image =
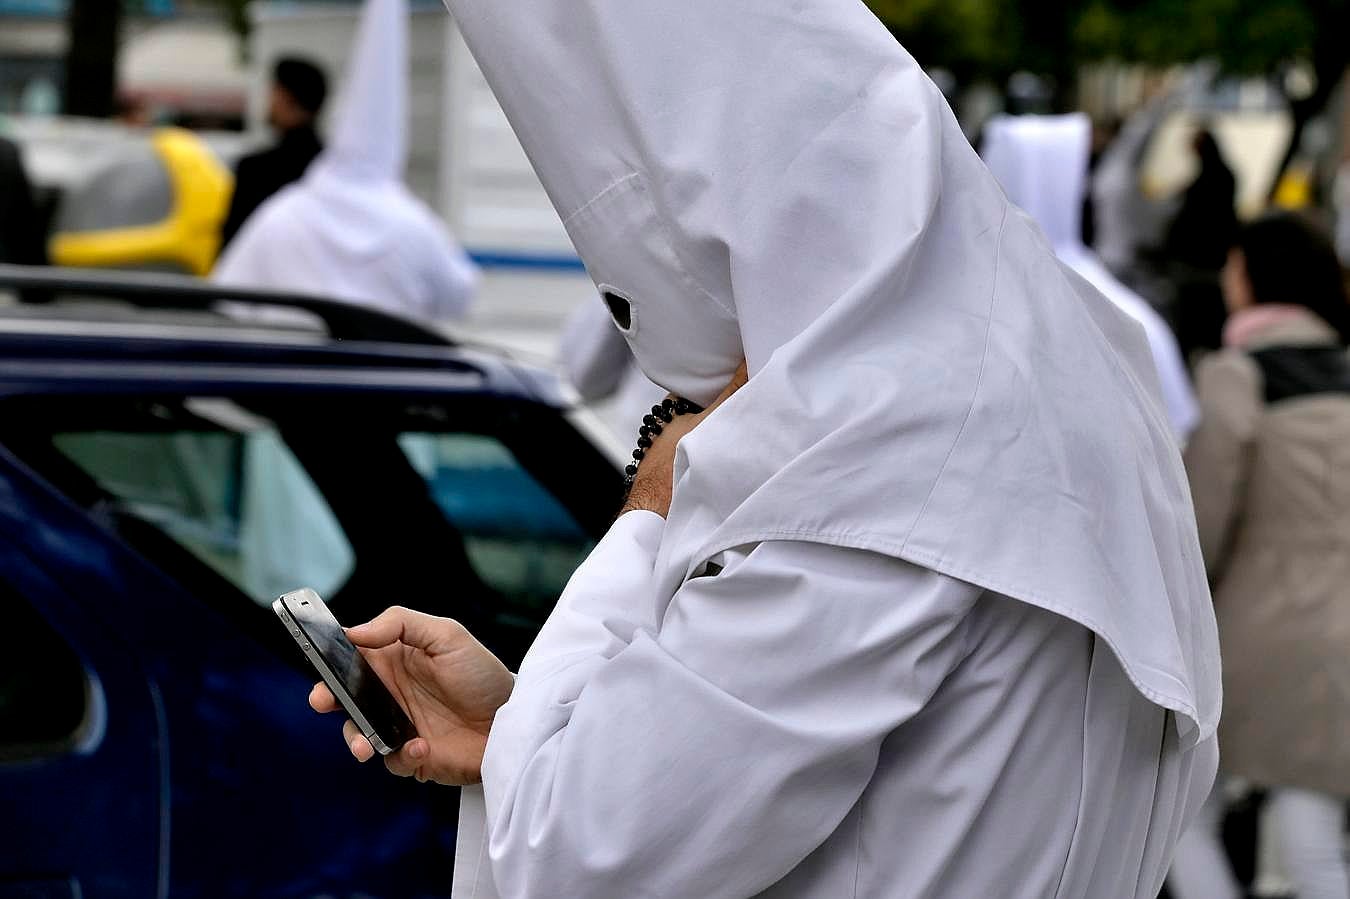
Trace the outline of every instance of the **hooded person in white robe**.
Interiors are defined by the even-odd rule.
[[[405,317],[435,323],[464,316],[479,280],[477,270],[440,218],[411,193],[402,180],[407,156],[410,15],[407,0],[365,0],[331,141],[303,178],[268,200],[244,225],[211,276],[215,282],[231,286],[313,295],[376,307]],[[354,563],[350,547],[317,490],[276,433],[262,432],[250,435],[246,448],[241,531],[241,570],[246,592],[261,604],[300,585],[339,587]],[[282,324],[307,322],[309,316],[289,310],[225,304],[231,316]]]
[[[218,263],[212,277],[218,283],[240,287],[294,291],[371,306],[424,321],[443,322],[465,315],[478,284],[479,272],[441,218],[410,191],[403,180],[408,155],[409,13],[407,0],[366,0],[330,142],[301,180],[269,199],[248,221]]]
[[[1091,121],[1084,113],[1060,116],[998,116],[986,124],[983,158],[1012,201],[1035,220],[1061,260],[1143,327],[1155,362],[1169,419],[1178,440],[1184,443],[1199,422],[1200,410],[1177,340],[1162,316],[1144,299],[1120,282],[1082,241],[1082,211],[1087,182],[1092,140]]]
[[[447,2],[643,370],[653,381],[700,404],[715,398],[744,359],[749,380],[672,447],[682,417],[647,450],[627,510],[575,575],[514,680],[453,623],[396,609],[350,632],[406,701],[421,735],[384,761],[394,773],[474,786],[463,791],[454,890],[458,897],[1066,897],[1156,897],[1177,838],[1213,782],[1220,689],[1217,635],[1186,482],[1142,329],[1066,267],[979,161],[937,89],[860,0],[524,0]],[[370,744],[348,726],[354,755],[369,758]],[[333,698],[318,686],[311,704],[334,712]]]

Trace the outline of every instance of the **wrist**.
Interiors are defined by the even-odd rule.
[[[661,497],[657,491],[645,489],[640,484],[636,484],[629,492],[628,496],[619,513],[620,517],[628,513],[638,511],[652,512],[664,520],[668,515],[670,502],[668,498]]]

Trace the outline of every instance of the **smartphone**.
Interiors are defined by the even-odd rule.
[[[390,755],[418,734],[410,720],[362,655],[350,641],[336,619],[318,594],[309,588],[285,594],[273,603],[273,609],[296,641],[311,664],[356,725],[381,755]]]

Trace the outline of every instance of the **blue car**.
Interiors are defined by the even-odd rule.
[[[510,664],[517,664],[572,572],[611,521],[624,489],[616,458],[582,428],[552,376],[385,314],[309,298],[227,292],[186,278],[0,267],[0,780],[0,897],[431,897],[449,894],[458,792],[393,778],[378,765],[354,765],[339,737],[340,721],[311,714],[304,703],[314,676],[268,606],[277,592],[302,586],[318,588],[341,622],[357,623],[396,603],[459,618]],[[318,327],[251,324],[213,312],[221,300],[302,310]]]

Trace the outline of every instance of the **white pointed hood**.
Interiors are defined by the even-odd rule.
[[[408,216],[415,201],[402,182],[407,153],[409,66],[408,48],[409,16],[408,0],[365,0],[340,94],[331,138],[303,179],[318,237],[347,257],[373,257],[385,254],[396,235],[380,223],[403,210]]]
[[[346,179],[369,181],[402,181],[407,157],[410,10],[407,0],[366,0],[347,67],[347,71],[328,144],[316,166],[338,171]]]
[[[1014,211],[963,135],[939,91],[860,0],[516,0],[446,0],[598,286],[632,304],[625,335],[651,379],[702,402],[717,392],[745,353],[751,381],[680,445],[675,492],[658,559],[655,590],[670,598],[701,563],[725,549],[771,540],[815,541],[888,554],[1076,619],[1107,641],[1142,694],[1174,711],[1189,740],[1213,733],[1220,710],[1217,635],[1184,472],[1159,403],[1151,359],[1140,329],[1060,264],[1031,222]]]
[[[1011,199],[1037,222],[1060,258],[1145,329],[1174,433],[1183,442],[1199,423],[1200,411],[1176,337],[1161,315],[1144,299],[1118,280],[1082,241],[1082,212],[1087,186],[1091,149],[1091,122],[1084,113],[1060,116],[998,116],[986,124],[984,159]]]
[[[996,116],[987,123],[984,130],[983,158],[1010,198],[1035,220],[1058,252],[1081,248],[1082,214],[1091,148],[1091,123],[1087,116],[1081,113],[1061,116]]]

